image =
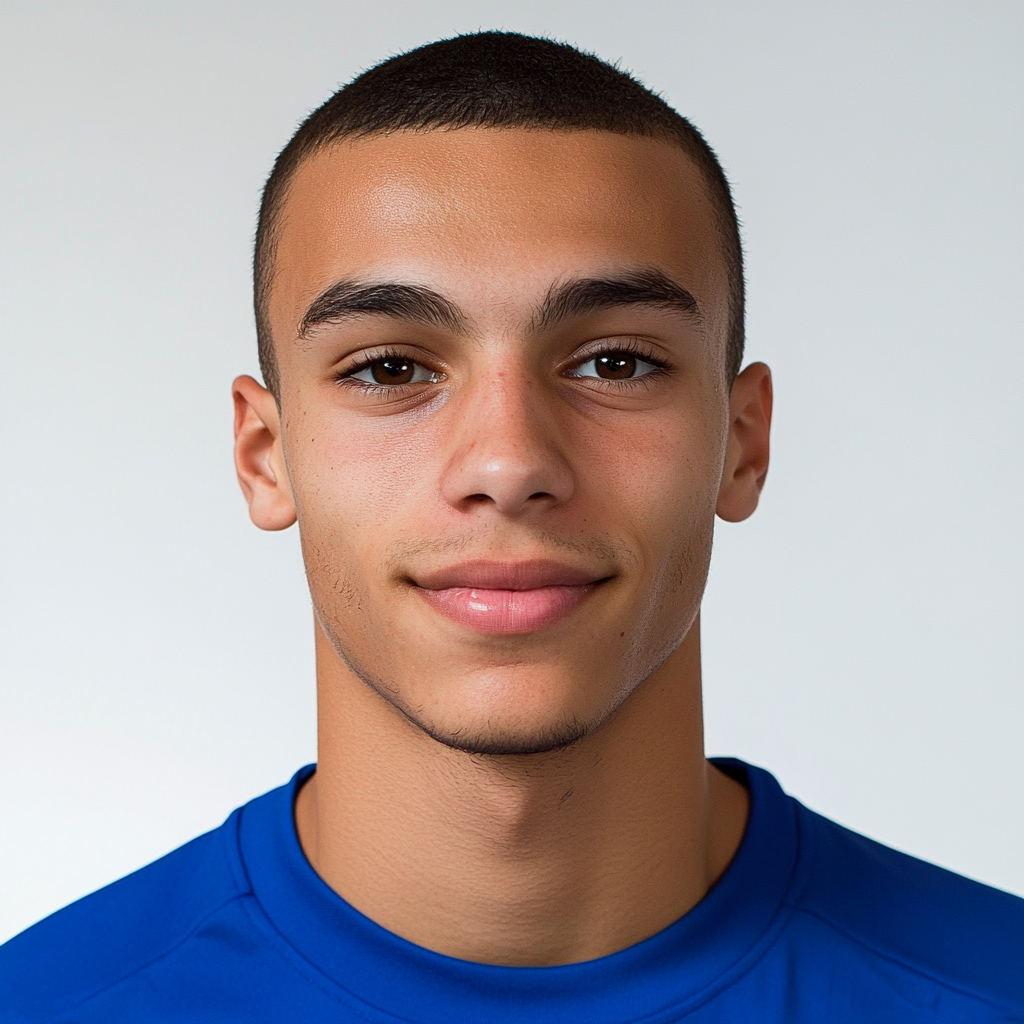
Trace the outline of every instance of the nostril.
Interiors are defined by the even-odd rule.
[[[535,492],[529,496],[528,500],[532,501],[539,499],[550,499],[554,496],[547,492]]]
[[[491,500],[488,495],[481,493],[467,495],[466,500],[470,502],[479,503],[483,503]]]

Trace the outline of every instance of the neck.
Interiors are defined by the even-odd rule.
[[[316,872],[349,903],[384,927],[424,947],[465,960],[506,965],[549,965],[594,959],[639,942],[680,918],[706,894],[735,854],[746,822],[747,796],[743,788],[714,769],[703,756],[698,623],[680,647],[596,732],[563,751],[522,757],[485,757],[452,750],[425,735],[350,672],[317,630],[319,756],[317,772],[298,794],[296,823],[301,845]]]

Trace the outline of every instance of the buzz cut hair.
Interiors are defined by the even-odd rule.
[[[430,43],[377,64],[345,85],[304,120],[276,160],[262,193],[254,250],[254,304],[260,367],[267,387],[279,400],[280,382],[268,311],[282,211],[293,176],[306,159],[341,141],[404,131],[450,130],[469,127],[572,131],[597,130],[628,136],[659,139],[679,146],[697,166],[709,194],[728,277],[728,323],[725,356],[726,379],[730,385],[741,367],[744,345],[744,292],[743,255],[738,220],[729,183],[717,156],[697,128],[630,74],[589,53],[562,42],[510,32],[484,31]]]

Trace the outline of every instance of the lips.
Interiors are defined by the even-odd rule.
[[[533,560],[520,562],[475,561],[420,574],[414,580],[421,595],[435,610],[456,622],[482,632],[511,634],[535,632],[552,626],[574,612],[607,577],[550,560]]]

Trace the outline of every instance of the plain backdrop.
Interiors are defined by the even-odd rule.
[[[256,369],[248,264],[259,192],[274,157],[301,119],[342,83],[385,56],[456,32],[503,27],[570,40],[628,68],[706,131],[735,186],[749,263],[749,356],[773,365],[778,396],[773,461],[762,508],[748,524],[720,525],[704,615],[708,749],[768,766],[805,803],[872,837],[990,883],[1024,894],[1024,569],[1022,457],[1024,4],[1017,0],[805,2],[657,0],[653,2],[321,2],[15,3],[0,3],[0,386],[2,513],[0,938],[218,824],[236,804],[283,782],[315,753],[311,617],[295,532],[264,535],[250,525],[231,467],[231,378]]]

